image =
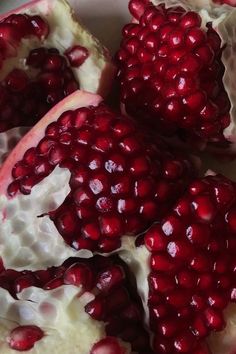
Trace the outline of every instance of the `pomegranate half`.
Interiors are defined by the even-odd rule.
[[[121,100],[129,114],[137,116],[146,124],[150,124],[167,136],[177,135],[181,140],[188,141],[192,145],[198,141],[202,149],[206,144],[233,149],[236,138],[235,127],[235,52],[235,23],[236,11],[233,7],[217,5],[202,1],[154,1],[130,0],[129,8],[134,18],[133,22],[125,26],[123,30],[123,38],[120,49],[117,54],[117,62],[119,66],[119,73],[118,77],[121,88]]]
[[[1,254],[6,267],[20,267],[41,268],[62,263],[65,259],[79,254],[90,255],[94,252],[108,253],[121,247],[123,235],[135,236],[143,231],[163,215],[185,189],[188,182],[195,173],[194,164],[177,152],[173,153],[169,147],[157,136],[152,137],[150,133],[142,131],[134,121],[113,111],[103,103],[101,97],[81,91],[76,91],[57,105],[23,137],[2,166],[0,173],[1,227]]]

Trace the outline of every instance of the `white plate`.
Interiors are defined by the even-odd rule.
[[[124,23],[130,19],[127,9],[128,0],[68,0],[74,8],[81,19],[84,23],[91,31],[95,35],[113,52],[117,48],[120,38],[120,31]],[[24,0],[0,0],[0,13],[3,13],[9,10],[17,7],[23,4],[29,2]]]

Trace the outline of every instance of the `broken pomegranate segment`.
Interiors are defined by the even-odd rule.
[[[77,91],[51,110],[19,143],[3,165],[0,173],[1,187],[2,215],[1,232],[4,240],[2,257],[7,266],[13,266],[10,259],[27,264],[30,251],[27,243],[34,244],[35,262],[41,262],[45,256],[45,265],[56,264],[74,254],[75,250],[87,250],[108,253],[121,247],[122,236],[127,235],[134,236],[143,231],[162,216],[184,190],[189,180],[194,174],[193,165],[186,158],[171,151],[157,136],[153,137],[141,131],[135,122],[114,112],[102,102],[99,96]],[[21,243],[17,259],[16,255],[15,242]],[[13,229],[20,221],[22,233]],[[45,237],[47,237],[47,245],[43,246]],[[36,266],[31,258],[30,266]],[[56,243],[60,249],[55,252]],[[65,246],[63,239],[71,248]],[[22,215],[18,214],[17,210],[21,211]],[[22,207],[27,203],[28,207]],[[39,197],[41,202],[37,203]]]
[[[153,346],[155,353],[164,353],[168,354],[177,353],[212,353],[210,349],[207,349],[206,340],[211,333],[224,330],[227,319],[229,323],[229,333],[233,324],[228,313],[225,317],[223,311],[231,302],[235,302],[235,291],[236,281],[235,275],[236,229],[235,225],[236,205],[236,184],[223,177],[219,176],[209,176],[195,181],[190,184],[188,191],[177,203],[161,222],[153,225],[145,235],[145,245],[151,253],[150,262],[150,273],[148,278],[149,286],[149,294],[148,305],[150,313],[150,327],[154,334]],[[231,348],[226,348],[227,344],[223,342],[216,353],[230,353]],[[235,307],[230,315],[235,316]]]
[[[236,13],[232,7],[216,6],[206,6],[203,11],[201,2],[180,2],[168,5],[163,2],[131,0],[129,4],[129,8],[135,20],[123,28],[123,39],[117,55],[117,62],[119,66],[118,80],[119,78],[121,100],[127,112],[145,123],[157,127],[158,131],[167,136],[176,134],[182,139],[191,143],[196,139],[202,142],[201,146],[205,143],[215,144],[221,147],[228,147],[228,142],[234,142],[236,137],[235,130],[235,113],[234,76],[232,72],[235,65],[234,41],[233,30],[235,24],[234,20]],[[229,31],[223,29],[227,27],[232,29]],[[215,16],[216,11],[220,16]]]
[[[40,270],[33,272],[26,271],[20,272],[8,269],[0,272],[0,301],[5,305],[1,308],[0,325],[1,347],[5,354],[13,353],[12,349],[19,351],[26,351],[31,349],[33,354],[40,353],[46,348],[47,352],[57,349],[57,353],[72,353],[75,347],[79,353],[94,354],[127,354],[133,352],[141,354],[152,354],[149,336],[144,327],[142,305],[136,290],[135,282],[131,281],[131,276],[126,266],[117,256],[111,257],[94,256],[90,259],[71,258],[58,267],[52,267],[46,270]],[[25,276],[34,278],[34,284],[30,283],[17,293],[15,284],[21,282]],[[71,333],[71,341],[67,341],[69,333]],[[78,271],[84,269],[84,274]],[[20,324],[15,328],[15,322]],[[9,282],[6,287],[6,278]],[[7,333],[5,339],[3,333]]]
[[[81,26],[67,2],[63,0],[37,0],[23,6],[9,13],[0,16],[0,64],[1,68],[0,81],[0,133],[13,127],[24,126],[32,126],[52,107],[59,101],[79,88],[103,95],[107,95],[115,72],[115,68],[107,51],[90,33]]]

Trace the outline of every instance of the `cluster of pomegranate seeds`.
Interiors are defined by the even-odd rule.
[[[167,9],[163,3],[156,7],[147,1],[131,0],[129,8],[139,22],[126,25],[123,30],[123,38],[120,49],[117,54],[117,61],[120,69],[118,75],[121,87],[121,100],[124,104],[128,113],[156,126],[165,134],[179,133],[181,137],[187,135],[197,136],[210,142],[224,141],[223,130],[229,125],[230,119],[229,113],[230,109],[230,102],[222,81],[224,73],[224,67],[221,60],[222,52],[220,37],[212,28],[209,22],[205,31],[201,26],[202,21],[200,16],[195,12],[187,11],[180,7],[171,7]]]
[[[31,50],[25,60],[26,65],[26,69],[13,68],[6,76],[0,84],[0,133],[13,127],[20,126],[32,126],[51,108],[61,100],[79,88],[79,84],[76,80],[73,72],[70,67],[79,68],[89,56],[88,50],[82,46],[76,45],[67,49],[63,55],[55,48],[40,47]],[[0,22],[0,61],[13,56],[17,56],[17,49],[21,40],[31,36],[35,36],[42,41],[48,36],[50,30],[47,22],[39,16],[30,16],[23,14],[14,14]]]
[[[34,49],[30,52],[26,61],[28,66],[37,70],[37,74],[34,78],[30,78],[25,71],[15,68],[8,74],[0,85],[0,132],[1,132],[16,126],[32,126],[52,107],[62,99],[76,90],[79,86],[70,67],[68,66],[66,58],[61,55],[57,49],[53,48],[47,49],[42,47]]]
[[[221,331],[225,326],[223,310],[231,301],[235,301],[235,288],[236,284],[235,277],[236,265],[235,261],[236,243],[236,187],[234,183],[219,175],[220,176],[210,176],[194,181],[190,186],[186,195],[181,198],[169,214],[165,217],[161,223],[154,224],[145,235],[145,245],[151,253],[150,263],[151,271],[149,278],[149,295],[150,325],[155,335],[153,343],[154,351],[158,353],[172,354],[177,353],[201,354],[210,353],[203,340],[213,331]]]
[[[102,252],[109,252],[120,247],[120,238],[124,235],[134,235],[146,229],[154,221],[160,218],[184,190],[189,179],[193,172],[193,165],[184,158],[172,154],[159,138],[155,138],[155,144],[151,142],[151,137],[143,134],[135,123],[127,118],[114,114],[106,105],[102,104],[97,107],[80,108],[74,111],[66,111],[54,122],[46,128],[44,137],[36,146],[29,149],[25,152],[23,159],[16,163],[12,171],[13,182],[8,186],[8,196],[13,196],[18,192],[30,195],[32,187],[52,172],[56,165],[69,169],[71,173],[70,185],[71,191],[63,203],[57,210],[50,212],[50,216],[65,241],[76,249],[97,249]]]
[[[92,301],[85,306],[85,311],[95,320],[106,322],[106,333],[108,337],[105,342],[110,340],[109,336],[119,338],[130,343],[134,351],[140,354],[152,354],[149,342],[149,337],[143,326],[143,313],[142,306],[136,292],[136,288],[130,281],[130,275],[124,264],[116,257],[110,258],[99,256],[95,256],[91,259],[84,259],[72,258],[65,261],[63,265],[59,267],[53,267],[46,270],[18,272],[14,270],[3,270],[0,275],[0,287],[7,289],[16,298],[18,293],[24,289],[33,286],[39,287],[49,291],[62,285],[72,285],[82,287],[83,291],[90,291],[96,296]],[[17,350],[26,350],[37,340],[39,332],[34,330],[35,326],[29,328],[19,327],[11,332],[9,343],[11,347]],[[98,343],[94,348],[98,348]]]
[[[20,326],[13,329],[7,339],[10,348],[14,350],[21,351],[25,351],[29,350],[33,348],[36,342],[43,338],[44,334],[42,330],[39,327],[31,325],[27,325],[23,326]]]

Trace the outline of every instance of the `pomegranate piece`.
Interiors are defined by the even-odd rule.
[[[182,140],[192,143],[193,139],[202,146],[207,143],[220,147],[228,147],[230,142],[235,140],[233,108],[235,104],[234,97],[234,89],[230,77],[232,76],[230,60],[234,61],[234,55],[230,48],[231,39],[223,34],[219,23],[214,20],[213,10],[224,14],[224,22],[228,23],[230,16],[234,16],[234,11],[231,7],[205,6],[209,16],[207,20],[201,12],[202,6],[199,2],[184,4],[182,8],[180,1],[177,6],[172,5],[168,7],[164,2],[154,6],[151,1],[141,0],[130,0],[129,5],[130,12],[134,17],[134,21],[123,28],[123,39],[116,57],[119,68],[118,79],[120,86],[120,94],[122,105],[128,113],[139,119],[145,124],[149,124],[168,136],[176,135]]]
[[[48,321],[48,328],[56,326],[55,321],[55,315],[60,322],[60,314],[63,310],[63,327],[59,330],[60,335],[67,330],[67,320],[70,328],[72,323],[76,334],[79,326],[92,329],[94,319],[101,321],[93,337],[88,333],[82,337],[85,349],[90,344],[90,349],[85,353],[101,353],[120,353],[129,354],[132,350],[141,354],[152,353],[150,346],[150,339],[144,327],[142,316],[143,312],[141,303],[134,284],[130,280],[130,272],[122,261],[116,256],[103,257],[98,255],[89,259],[73,258],[68,259],[58,267],[52,267],[45,270],[31,272],[21,271],[3,270],[0,275],[0,299],[10,304],[1,309],[1,313],[7,320],[9,315],[13,321],[17,319],[20,326],[12,330],[7,338],[10,348],[20,351],[31,349],[37,341],[44,337],[44,345],[52,344],[51,332],[47,331],[45,337],[43,330],[33,325],[22,325],[21,321],[24,322],[24,311],[30,312],[33,299],[34,307],[34,320],[44,328],[45,324],[45,318],[42,323],[42,317],[51,315],[53,321],[51,325],[49,316]],[[14,285],[27,275],[35,278],[34,289],[31,284],[26,285],[23,291],[17,292]],[[3,280],[7,275],[10,287],[13,291],[11,297],[1,288]],[[71,316],[71,310],[73,303],[77,303],[76,308],[79,313]],[[108,278],[108,274],[112,274],[111,281],[106,281],[106,286],[99,286]],[[71,297],[71,307],[68,306],[68,302]],[[101,317],[95,316],[99,310]],[[53,288],[47,285],[54,282]],[[98,309],[100,303],[106,304]],[[77,344],[75,339],[75,343],[70,343],[73,347]],[[79,353],[83,353],[78,345]],[[40,342],[37,348],[40,352]],[[94,344],[95,339],[99,341]],[[78,316],[79,321],[75,320]]]
[[[10,348],[19,351],[25,351],[29,350],[34,347],[34,346],[36,342],[43,338],[44,334],[42,330],[39,327],[35,326],[31,326],[27,325],[29,326],[21,326],[17,327],[11,331],[9,338],[7,339],[9,344]]]
[[[171,353],[175,352],[186,353],[211,353],[204,346],[204,342],[210,333],[223,330],[227,324],[223,311],[229,303],[235,301],[233,294],[235,287],[235,257],[236,245],[234,221],[236,200],[236,184],[222,176],[208,176],[191,183],[187,192],[161,222],[152,226],[145,235],[145,246],[151,252],[149,282],[149,295],[150,327],[154,333],[154,352]]]
[[[25,5],[6,14],[0,15],[0,64],[1,68],[0,89],[4,94],[0,101],[0,133],[14,127],[25,126],[32,126],[57,103],[62,99],[80,88],[90,92],[98,93],[105,97],[109,92],[110,86],[115,72],[115,68],[108,53],[97,40],[76,21],[73,11],[64,0],[40,0]],[[59,30],[63,23],[67,23],[67,32]],[[61,40],[58,41],[59,31]],[[89,77],[93,71],[93,78]]]
[[[143,231],[154,221],[160,218],[184,190],[189,180],[194,174],[193,165],[186,158],[171,151],[160,139],[141,132],[135,122],[114,112],[102,103],[100,98],[83,92],[77,92],[58,105],[23,138],[1,169],[0,178],[2,182],[1,193],[9,198],[14,203],[27,195],[29,201],[34,195],[34,188],[48,176],[52,174],[56,166],[66,169],[71,175],[69,183],[70,191],[63,203],[53,210],[41,210],[39,215],[43,215],[45,221],[49,222],[48,216],[53,221],[59,233],[68,245],[78,250],[84,247],[92,251],[111,252],[121,246],[121,236],[126,235],[134,236]],[[37,230],[31,236],[37,239]],[[1,211],[7,215],[5,205]],[[7,216],[4,221],[12,223]],[[4,263],[8,261],[3,256]],[[7,202],[6,208],[10,207]]]

